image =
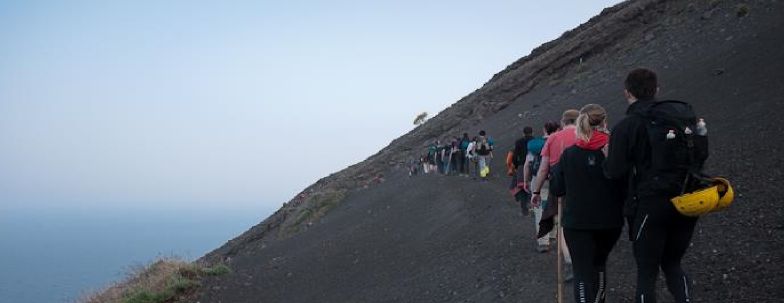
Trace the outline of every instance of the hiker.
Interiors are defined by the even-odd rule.
[[[450,172],[453,174],[459,174],[459,165],[461,156],[460,147],[460,143],[459,138],[455,137],[455,138],[452,142],[451,148],[450,163]]]
[[[481,180],[485,180],[489,174],[489,160],[493,158],[492,147],[489,143],[484,130],[479,132],[479,137],[475,147],[475,149],[478,159],[478,169]]]
[[[487,135],[486,134],[484,131],[480,131],[480,135],[483,136],[485,136],[487,138],[487,142],[489,146],[491,151],[494,150],[494,140],[491,136]],[[489,167],[491,162],[492,162],[493,157],[491,157],[487,159],[487,161],[486,165]]]
[[[564,125],[562,129],[548,137],[541,151],[542,163],[537,174],[537,178],[532,181],[531,190],[531,203],[535,208],[541,204],[541,193],[545,180],[549,178],[549,174],[551,170],[558,162],[563,151],[576,143],[577,138],[574,124],[580,112],[574,109],[568,109],[562,115],[561,124]],[[537,236],[541,237],[543,233],[549,232],[553,227],[553,220],[558,212],[559,199],[553,199],[543,209],[542,219],[540,221],[540,229]],[[568,281],[572,279],[571,264],[571,258],[567,246],[561,235],[559,242],[560,246],[564,255],[564,260],[566,264],[566,275],[565,280]],[[556,232],[562,235],[562,228],[559,227]]]
[[[437,158],[439,141],[437,139],[435,142],[428,147],[428,161],[429,167],[430,165],[429,171],[434,172],[438,171],[437,170],[438,164]]]
[[[479,176],[478,165],[478,160],[476,152],[476,143],[478,139],[477,136],[473,137],[469,143],[468,148],[467,146],[466,156],[468,160],[468,165],[466,168],[467,173],[470,177],[470,167],[473,166],[474,168],[475,176]]]
[[[511,183],[509,187],[510,191],[516,202],[520,203],[521,211],[523,216],[528,216],[529,210],[530,198],[528,192],[524,187],[525,180],[524,178],[525,174],[523,168],[524,163],[528,153],[527,145],[529,141],[533,139],[533,128],[529,126],[525,126],[523,129],[523,137],[522,137],[515,141],[514,147],[509,153],[507,159],[507,165],[508,173],[511,177]]]
[[[468,176],[469,161],[468,152],[468,148],[471,142],[470,137],[469,139],[468,133],[464,133],[460,141],[460,158],[459,156],[460,161],[459,167],[460,175],[464,176]]]
[[[678,134],[668,124],[683,115],[694,116],[690,106],[682,102],[659,101],[654,97],[658,91],[657,75],[651,70],[641,68],[630,71],[624,82],[624,95],[629,105],[625,117],[613,129],[609,147],[609,154],[604,165],[604,174],[611,179],[627,180],[629,184],[624,213],[629,224],[629,237],[633,244],[633,251],[637,266],[636,302],[656,303],[656,283],[660,267],[664,273],[668,289],[677,302],[691,302],[691,282],[681,267],[681,261],[690,243],[698,218],[681,215],[669,200],[682,193],[683,187],[693,165],[700,169],[707,156],[707,137],[690,136],[692,131],[688,126]],[[695,148],[703,147],[703,153],[695,154]],[[672,109],[678,109],[677,116],[672,114]],[[685,163],[683,158],[671,154],[685,155]],[[685,137],[694,138],[686,143]],[[705,144],[693,145],[697,141]]]
[[[547,138],[552,134],[559,130],[560,126],[559,122],[548,122],[544,124],[542,131],[543,136],[534,138],[528,141],[527,146],[528,156],[527,154],[523,168],[524,175],[523,178],[523,190],[528,193],[530,198],[530,192],[531,182],[536,176],[539,170],[540,165],[542,161],[541,151]],[[530,205],[531,209],[534,214],[534,223],[537,236],[539,231],[539,222],[542,216],[543,205],[548,204],[549,188],[549,181],[545,181],[541,189],[541,196],[542,202],[536,206]],[[555,234],[553,230],[549,233],[537,238],[537,251],[543,253],[549,251],[550,239],[555,239]]]
[[[452,160],[454,144],[454,141],[447,141],[444,146],[443,156],[444,166],[444,174],[446,175],[450,175],[453,169]]]
[[[444,154],[444,150],[445,146],[440,144],[440,141],[438,147],[437,145],[436,154],[436,160],[437,168],[439,173],[444,174],[445,172]]]
[[[444,176],[449,174],[450,166],[451,146],[452,148],[451,142],[447,141],[448,142],[444,142],[444,144],[442,147],[441,154],[443,167],[442,167]]]
[[[607,114],[604,108],[595,104],[588,104],[582,108],[576,122],[576,132],[578,139],[574,145],[564,150],[557,165],[553,169],[550,188],[550,193],[563,199],[562,218],[563,235],[570,250],[574,276],[573,287],[575,302],[604,302],[606,293],[606,263],[610,252],[619,238],[623,224],[624,183],[614,182],[604,176],[602,165],[605,160],[609,136],[605,131]]]
[[[419,164],[417,160],[415,159],[411,159],[409,162],[409,177],[414,176],[418,174],[418,170]]]

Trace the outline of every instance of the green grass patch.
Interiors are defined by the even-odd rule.
[[[218,276],[230,273],[231,269],[222,263],[209,267],[184,261],[178,258],[163,258],[144,266],[139,266],[130,272],[127,279],[98,293],[88,296],[80,302],[91,303],[169,303],[176,302],[181,298],[185,297],[201,286],[202,279],[209,276]]]
[[[324,215],[339,204],[345,197],[345,191],[339,190],[337,191],[331,191],[315,193],[310,196],[303,202],[303,206],[297,211],[295,216],[281,229],[279,234],[284,237],[289,236],[298,232],[301,231],[304,223],[310,223],[315,221]]]
[[[208,267],[204,268],[201,269],[202,273],[207,276],[219,276],[231,273],[231,269],[227,266],[223,264],[219,264],[212,267]]]

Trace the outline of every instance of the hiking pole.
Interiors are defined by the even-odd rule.
[[[556,229],[557,253],[557,303],[563,303],[563,290],[564,286],[562,265],[563,255],[562,247],[561,243],[563,235],[562,234],[561,222],[562,217],[561,200],[560,198],[556,198],[557,208],[557,223]]]

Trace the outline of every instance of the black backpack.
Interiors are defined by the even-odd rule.
[[[477,141],[475,150],[478,156],[479,155],[484,156],[489,155],[490,151],[489,146],[487,143],[483,143],[482,141]]]
[[[536,176],[541,165],[542,161],[541,151],[546,141],[546,138],[541,137],[539,138],[531,138],[526,145],[526,150],[528,154],[532,155],[532,159],[531,163],[529,167],[531,176]],[[533,142],[537,144],[532,146],[531,147],[527,146]]]
[[[531,176],[536,176],[538,172],[541,165],[542,156],[538,153],[534,154],[533,155],[533,159],[530,166],[530,172]]]
[[[515,146],[513,150],[515,152],[513,156],[513,164],[517,167],[524,164],[526,157],[528,153],[527,146],[528,141],[533,138],[525,137],[515,141]]]
[[[681,101],[668,100],[653,103],[639,115],[644,119],[649,140],[651,157],[650,167],[644,168],[639,172],[643,182],[648,184],[644,187],[660,194],[666,194],[670,196],[676,196],[696,189],[705,180],[702,171],[703,165],[708,157],[708,141],[706,136],[698,135],[697,124],[697,118],[691,105]]]

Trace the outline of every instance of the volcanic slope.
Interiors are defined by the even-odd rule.
[[[305,190],[266,220],[202,258],[203,262],[226,262],[235,272],[207,280],[198,300],[204,302],[551,302],[555,293],[554,254],[535,254],[531,218],[524,218],[504,189],[508,181],[503,172],[502,158],[525,125],[538,126],[547,120],[557,120],[562,110],[596,102],[608,108],[611,124],[623,116],[626,104],[622,97],[622,80],[629,70],[643,65],[659,72],[662,98],[688,100],[707,121],[712,148],[707,171],[731,178],[739,195],[730,210],[701,218],[683,264],[694,280],[693,302],[784,302],[783,252],[784,220],[779,202],[784,193],[782,185],[782,141],[784,102],[784,7],[783,1],[664,1],[643,0],[622,2],[516,61],[466,97],[364,161],[325,178]],[[494,174],[489,182],[434,175],[408,177],[402,164],[420,155],[429,141],[485,129],[497,142],[496,160],[491,164]],[[610,258],[608,302],[631,302],[634,290],[635,271],[629,242],[622,238]],[[660,280],[662,302],[671,301]]]

